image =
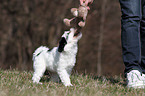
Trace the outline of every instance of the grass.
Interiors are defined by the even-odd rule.
[[[124,79],[120,77],[115,76],[111,78],[99,77],[95,77],[87,75],[72,75],[71,78],[72,84],[75,86],[70,87],[66,87],[60,83],[60,84],[52,82],[48,82],[46,75],[45,77],[44,75],[42,79],[43,83],[42,85],[38,84],[33,84],[31,79],[33,73],[24,71],[22,72],[15,70],[0,70],[0,96],[145,96],[145,90],[143,89],[129,89],[124,86]]]

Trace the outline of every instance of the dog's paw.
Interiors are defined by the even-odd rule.
[[[74,85],[71,84],[65,84],[66,87],[70,87]]]
[[[39,82],[38,84],[42,85],[44,83]]]
[[[33,83],[42,85],[44,83],[33,81]]]

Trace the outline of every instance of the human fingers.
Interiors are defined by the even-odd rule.
[[[80,5],[84,5],[82,4],[87,0],[80,0]]]

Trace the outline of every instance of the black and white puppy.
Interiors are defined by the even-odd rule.
[[[59,45],[58,47],[54,47],[51,51],[47,51],[50,49],[44,46],[41,46],[37,49],[36,50],[33,54],[33,63],[34,73],[32,79],[34,83],[39,83],[40,80],[46,70],[46,69],[52,72],[51,80],[55,82],[59,81],[59,77],[61,81],[65,86],[72,86],[70,79],[70,77],[72,69],[75,65],[76,61],[76,57],[78,49],[78,47],[77,42],[81,39],[82,35],[81,31],[77,36],[74,36],[75,32],[75,29],[73,28],[71,28],[70,31],[65,31],[59,43]]]

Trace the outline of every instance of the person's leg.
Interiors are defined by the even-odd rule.
[[[130,87],[137,88],[144,88],[145,84],[145,82],[144,78],[141,74],[142,70],[141,65],[141,51],[140,34],[140,29],[141,11],[141,0],[119,0],[120,2],[122,14],[121,25],[122,32],[121,33],[122,49],[122,53],[125,66],[125,70],[127,85],[130,89]]]
[[[121,28],[122,32],[121,33],[122,49],[123,60],[125,65],[125,74],[132,70],[137,70],[141,72],[142,71],[140,67],[141,58],[141,54],[140,37],[140,26],[141,10],[141,0],[119,0],[120,2],[122,14],[121,23]]]
[[[141,33],[140,31],[141,35],[141,66],[144,74],[145,72],[145,0],[142,0],[142,14],[141,27]]]

